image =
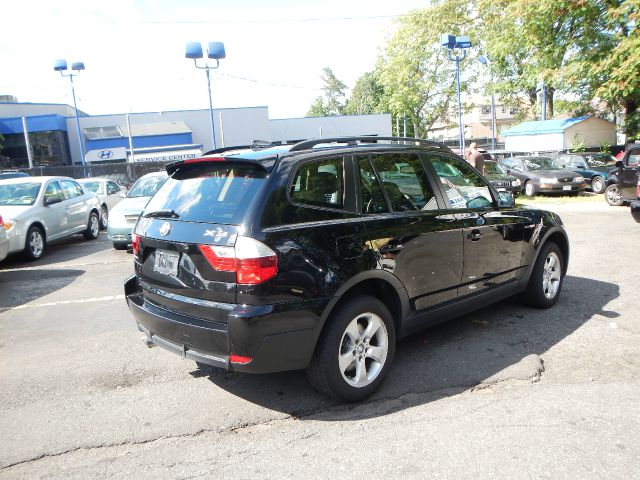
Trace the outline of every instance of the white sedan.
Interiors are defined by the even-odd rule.
[[[9,240],[9,253],[22,252],[29,259],[34,260],[42,257],[46,249],[47,242],[75,234],[83,234],[86,240],[98,239],[99,231],[99,217],[100,205],[95,194],[84,191],[76,181],[67,177],[23,177],[0,181],[0,215],[3,219],[3,228]]]
[[[78,179],[78,182],[82,185],[84,189],[97,195],[100,203],[100,228],[104,230],[108,224],[108,216],[113,207],[124,198],[126,193],[125,189],[115,182],[109,179],[101,178],[92,178]]]

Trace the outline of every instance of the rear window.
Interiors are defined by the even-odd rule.
[[[41,187],[41,183],[31,183],[17,183],[0,185],[0,205],[6,206],[10,206],[14,205],[19,206],[33,205],[39,193]]]
[[[85,182],[81,182],[81,183],[85,190],[86,190],[93,193],[99,193],[100,187],[100,183],[96,181],[89,181]]]
[[[158,212],[170,212],[173,217],[186,221],[230,224],[240,224],[244,216],[266,179],[266,173],[263,169],[249,165],[245,166],[204,163],[181,168],[169,178],[147,205],[143,216]]]

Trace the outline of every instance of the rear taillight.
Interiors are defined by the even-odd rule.
[[[202,244],[198,246],[200,250],[212,267],[217,271],[236,272],[236,283],[251,285],[261,283],[277,275],[277,257],[274,251],[259,241],[246,237],[238,237],[235,247],[225,247]]]
[[[0,214],[0,227],[3,227],[4,226],[4,222],[2,217]]]
[[[639,176],[637,184],[636,196],[639,200],[640,198],[640,176]],[[0,221],[1,222],[1,219]],[[1,226],[1,223],[0,224]]]
[[[132,247],[133,253],[137,255],[139,252],[140,241],[140,237],[135,233],[132,233]]]

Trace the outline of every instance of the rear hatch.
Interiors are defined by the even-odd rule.
[[[268,179],[268,173],[259,162],[218,158],[208,158],[183,162],[169,168],[171,176],[147,205],[136,227],[133,243],[136,260],[136,271],[145,299],[162,308],[208,321],[226,322],[227,313],[236,304],[236,290],[238,283],[247,284],[260,283],[274,276],[277,269],[275,253],[260,242],[242,235],[242,225],[254,202],[258,201]]]

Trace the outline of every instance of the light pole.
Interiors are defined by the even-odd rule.
[[[202,45],[198,42],[189,42],[186,46],[186,51],[185,58],[193,59],[195,67],[199,69],[204,69],[206,73],[209,99],[210,126],[211,128],[212,148],[216,149],[214,122],[211,91],[210,70],[217,69],[219,66],[219,60],[226,57],[224,45],[222,42],[209,42],[207,46],[207,58],[210,59],[215,60],[215,66],[211,66],[207,63],[199,66],[197,60],[203,58],[203,52]]]
[[[477,59],[489,69],[491,89],[491,109],[490,113],[491,121],[491,127],[492,141],[491,139],[492,150],[495,150],[495,140],[496,136],[495,131],[495,98],[493,88],[493,78],[492,71],[490,66],[490,62],[486,56],[481,56]]]
[[[460,89],[460,63],[466,56],[466,50],[471,47],[471,42],[468,36],[455,36],[447,34],[443,34],[441,37],[441,45],[448,49],[449,58],[456,63],[456,85],[457,91],[458,113],[459,141],[460,154],[464,156],[464,140],[462,124],[461,98]]]
[[[84,148],[81,133],[78,114],[73,77],[78,75],[80,71],[85,69],[83,62],[72,62],[71,69],[67,74],[63,73],[68,69],[66,60],[61,59],[54,62],[54,71],[58,71],[64,77],[68,77],[70,80],[74,107],[76,125],[82,163],[83,167],[86,166]]]

